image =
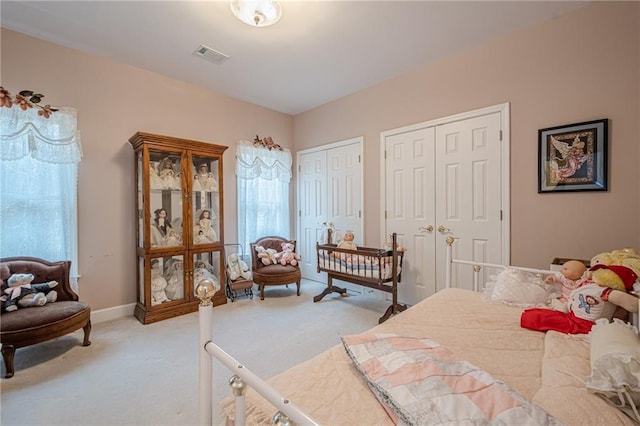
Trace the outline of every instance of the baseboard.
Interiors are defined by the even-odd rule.
[[[123,305],[99,310],[91,312],[91,321],[93,325],[104,322],[121,318],[129,316],[133,316],[134,310],[136,303],[131,304]]]

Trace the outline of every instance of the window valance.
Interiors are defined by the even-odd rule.
[[[18,160],[28,155],[37,160],[50,163],[79,163],[82,157],[82,150],[79,131],[77,129],[77,114],[74,108],[61,108],[47,120],[39,115],[37,108],[24,110],[15,105],[11,108],[0,108],[0,158],[4,161]]]
[[[250,142],[241,141],[238,145],[236,151],[236,174],[239,178],[248,179],[254,179],[259,177],[266,180],[278,180],[286,183],[290,182],[292,175],[292,156],[289,150],[284,150],[270,149],[263,147],[256,147]]]

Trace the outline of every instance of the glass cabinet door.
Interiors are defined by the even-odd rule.
[[[182,158],[180,153],[154,150],[149,150],[149,175],[150,191],[149,204],[151,217],[150,222],[150,248],[158,248],[179,247],[183,246],[183,237],[184,233],[182,217],[183,213],[182,170]]]
[[[220,212],[219,189],[218,185],[219,179],[219,159],[198,155],[192,155],[192,172],[193,176],[192,189],[192,219],[193,227],[192,236],[194,245],[198,245],[216,243],[220,241]]]
[[[139,302],[152,307],[174,301],[185,300],[185,289],[184,258],[181,254],[180,255],[149,257],[150,290],[149,301],[144,301],[145,295],[144,288],[140,288],[139,294],[140,298]],[[144,257],[139,258],[141,263],[139,267],[140,274],[144,272]],[[144,277],[140,277],[142,283],[144,283]]]

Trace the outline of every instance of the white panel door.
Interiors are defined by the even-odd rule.
[[[399,245],[407,248],[403,259],[402,280],[398,286],[398,299],[400,303],[414,304],[435,292],[435,234],[432,229],[435,219],[434,203],[435,199],[435,188],[434,181],[435,175],[433,158],[435,135],[435,129],[431,127],[397,134],[387,137],[385,141],[386,169],[386,228],[388,232],[397,232]]]
[[[384,133],[385,223],[384,228],[387,233],[398,232],[401,245],[407,247],[402,268],[402,281],[399,285],[399,302],[412,305],[445,287],[446,237],[451,236],[457,239],[454,248],[455,257],[493,263],[504,263],[509,224],[503,220],[504,203],[508,203],[508,195],[503,193],[508,186],[508,171],[503,171],[507,149],[501,143],[501,131],[504,126],[501,112],[487,112],[475,114],[471,113],[440,120],[431,126],[427,123]],[[454,267],[452,285],[472,289],[472,269]],[[483,286],[488,274],[484,267],[479,284]]]
[[[321,239],[322,229],[321,223],[328,217],[327,186],[327,170],[326,151],[317,151],[298,155],[298,195],[299,212],[297,249],[301,259],[301,268],[302,276],[309,279],[322,280],[317,271],[317,263],[315,244]]]
[[[502,195],[500,123],[500,113],[490,114],[442,125],[436,127],[436,180],[438,187],[436,194],[436,232],[444,237],[451,235],[457,239],[454,245],[455,257],[489,263],[502,263],[502,246],[501,199]],[[459,282],[461,287],[472,289],[472,267],[457,268],[462,275],[458,277],[454,274],[454,283]],[[438,245],[436,260],[437,265],[445,265],[445,250],[442,243]],[[436,278],[437,290],[444,288],[444,272],[442,268],[435,268],[438,273]],[[486,280],[487,270],[483,268],[480,283],[480,289]],[[438,231],[439,226],[446,228]]]
[[[363,245],[362,191],[362,138],[355,138],[298,153],[298,206],[299,216],[297,237],[303,278],[326,282],[326,273],[317,273],[316,243],[321,241],[323,231],[322,222],[332,222],[337,231],[352,230],[356,237],[356,244]]]
[[[343,234],[347,229],[354,232],[356,245],[361,246],[364,240],[361,230],[362,186],[361,150],[361,144],[351,144],[327,150],[327,199],[328,203],[327,220],[333,223],[337,230]]]

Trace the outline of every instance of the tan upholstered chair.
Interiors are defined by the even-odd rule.
[[[90,306],[83,302],[78,301],[78,296],[71,288],[69,280],[70,261],[50,262],[41,259],[29,257],[14,257],[0,259],[0,283],[4,290],[6,280],[14,273],[29,273],[35,276],[33,283],[41,283],[54,280],[59,282],[54,289],[57,293],[57,301],[38,307],[23,308],[10,312],[3,312],[0,316],[0,342],[2,346],[1,350],[6,370],[5,378],[11,378],[14,374],[14,357],[16,349],[47,341],[67,334],[82,328],[84,332],[83,346],[90,345],[89,335],[91,330],[90,313]]]
[[[264,301],[264,286],[283,285],[292,283],[296,283],[297,289],[297,295],[300,296],[301,274],[299,266],[285,265],[278,264],[264,265],[258,257],[256,250],[256,246],[261,246],[267,249],[271,248],[279,252],[283,250],[281,244],[286,242],[296,244],[295,240],[288,240],[284,238],[275,236],[267,236],[259,239],[251,244],[253,281],[257,284],[260,290],[260,299]]]

